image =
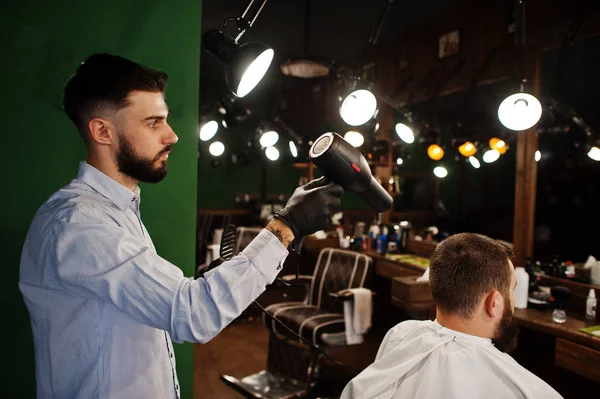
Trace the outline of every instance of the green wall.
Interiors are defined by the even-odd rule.
[[[0,233],[2,264],[0,271],[0,296],[3,309],[3,359],[0,363],[0,398],[34,398],[35,394],[33,347],[28,315],[18,288],[19,260],[23,241],[33,215],[46,198],[76,175],[79,161],[85,159],[85,149],[76,131],[61,109],[62,86],[77,65],[94,52],[111,52],[165,71],[170,77],[167,99],[172,111],[170,122],[180,139],[170,158],[170,173],[159,186],[143,185],[142,211],[144,220],[161,255],[183,269],[186,275],[193,275],[195,246],[197,163],[197,131],[201,19],[201,0],[185,0],[174,2],[115,0],[100,2],[88,0],[70,0],[46,2],[24,0],[19,2],[2,2],[0,8],[0,36],[4,38],[0,66],[3,78],[2,125],[3,144],[1,208],[3,212]],[[178,371],[184,398],[192,398],[193,353],[192,344],[176,345]]]

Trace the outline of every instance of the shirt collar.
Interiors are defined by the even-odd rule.
[[[139,201],[141,189],[137,186],[136,186],[133,192],[102,172],[86,162],[81,162],[80,164],[77,178],[87,184],[102,195],[113,202],[117,207],[123,211],[129,206],[131,202],[137,199]]]

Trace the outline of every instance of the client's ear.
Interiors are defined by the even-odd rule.
[[[495,319],[501,317],[503,312],[503,300],[501,295],[499,291],[495,290],[491,290],[484,298],[484,311],[486,316],[492,319]]]

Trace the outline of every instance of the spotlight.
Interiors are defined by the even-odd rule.
[[[220,156],[224,153],[225,149],[225,147],[223,143],[219,141],[214,141],[216,142],[211,143],[209,147],[209,150],[210,154],[216,157]]]
[[[401,157],[398,157],[396,160],[396,164],[398,165],[402,165],[404,161],[403,160]]]
[[[433,171],[434,175],[438,177],[439,178],[443,178],[447,176],[448,174],[448,172],[446,168],[442,166],[436,166]]]
[[[279,159],[279,150],[276,148],[272,146],[270,146],[265,149],[265,154],[268,159],[272,161],[275,161]]]
[[[442,159],[444,155],[444,151],[440,145],[436,144],[432,144],[428,147],[427,152],[428,156],[433,160],[437,161]]]
[[[600,148],[599,148],[596,146],[595,146],[591,148],[587,154],[589,158],[590,158],[595,161],[600,161]]]
[[[279,138],[279,134],[275,131],[274,130],[270,130],[265,132],[261,134],[259,141],[260,145],[263,147],[270,147],[276,144]]]
[[[363,145],[364,143],[364,137],[360,132],[354,131],[349,131],[344,135],[344,139],[354,147],[359,147]]]
[[[355,81],[348,93],[343,99],[339,111],[340,115],[344,122],[351,126],[359,126],[364,124],[372,118],[377,110],[377,99],[373,93],[357,81]]]
[[[297,147],[295,143],[293,143],[295,142],[290,140],[289,142],[289,146],[290,152],[292,156],[292,157],[297,158],[298,154]]]
[[[476,157],[472,156],[471,156],[467,158],[472,167],[476,169],[479,169],[481,165],[479,161]]]
[[[205,48],[226,66],[226,81],[231,91],[238,97],[244,97],[257,85],[267,72],[274,55],[274,51],[266,45],[261,43],[254,43],[238,44],[239,40],[248,28],[252,26],[267,1],[263,0],[254,5],[255,0],[251,0],[242,15],[236,18],[228,18],[236,21],[238,36],[234,39],[217,30],[209,30],[203,34],[203,43]]]
[[[409,144],[413,143],[415,139],[414,133],[412,129],[410,127],[403,123],[397,123],[395,126],[395,130],[400,139],[406,143]]]
[[[468,157],[472,156],[477,152],[477,148],[476,147],[472,142],[468,141],[467,141],[461,145],[458,149],[461,155]]]
[[[201,125],[200,130],[199,136],[200,140],[204,141],[208,141],[212,139],[216,134],[218,130],[218,122],[215,120],[210,120],[205,123]]]
[[[535,161],[538,162],[540,161],[541,157],[541,152],[538,150],[536,150],[534,156]]]
[[[500,153],[496,150],[487,150],[483,155],[483,161],[487,163],[492,163],[499,159],[500,155]]]

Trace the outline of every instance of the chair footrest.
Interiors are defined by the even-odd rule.
[[[247,398],[274,399],[286,399],[299,398],[308,394],[308,387],[294,381],[289,380],[276,376],[265,370],[255,374],[247,376],[240,380],[234,377],[227,375],[222,375],[221,378],[225,383],[236,390]]]

